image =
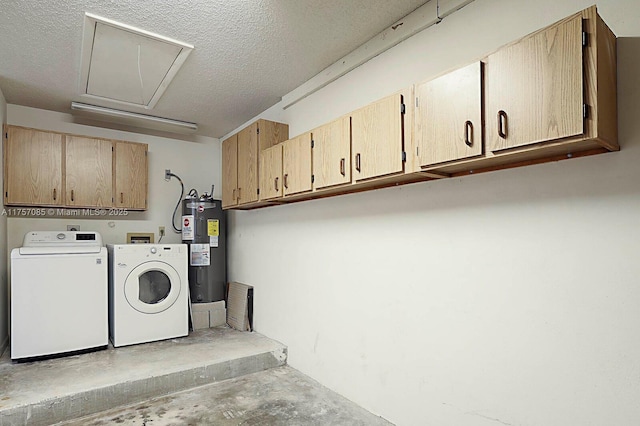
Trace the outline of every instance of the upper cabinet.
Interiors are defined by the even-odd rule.
[[[261,175],[259,168],[261,162],[260,157],[262,151],[288,139],[288,125],[260,119],[223,141],[222,146],[223,167],[222,184],[223,189],[222,200],[223,208],[243,207],[252,205],[265,197],[260,197],[260,190],[259,179]]]
[[[62,154],[63,150],[62,135],[30,129],[15,127],[8,127],[5,134],[6,138],[4,146],[4,204],[9,205],[26,205],[59,206],[63,204],[63,179]]]
[[[236,143],[231,138],[223,143],[224,171],[228,184],[223,180],[223,197],[230,199],[226,206],[245,208],[263,207],[271,202],[284,203],[408,183],[483,172],[618,150],[617,125],[616,37],[602,20],[593,6],[577,13],[506,46],[476,62],[377,101],[271,149],[278,141],[271,139],[263,145],[256,128],[251,127],[244,139],[239,132]],[[442,16],[466,4],[470,0],[445,0],[438,4]],[[242,154],[241,139],[251,140],[249,154]],[[256,189],[248,183],[260,175],[261,188]],[[251,187],[243,205],[245,187]],[[247,169],[241,172],[241,162]]]
[[[419,163],[421,167],[478,156],[483,153],[482,136],[482,65],[479,61],[467,66],[416,86],[415,133]]]
[[[487,57],[488,66],[486,100],[487,109],[486,124],[487,144],[489,151],[498,151],[546,141],[581,135],[584,131],[583,66],[583,22],[581,14],[571,18],[504,48]]]
[[[351,182],[351,150],[350,127],[350,118],[346,116],[317,128],[312,131],[313,145],[313,165],[314,187],[318,189]]]
[[[137,210],[145,210],[147,203],[147,145],[48,132],[11,126],[7,126],[4,150],[5,204],[19,206],[107,207],[116,207]]]
[[[237,205],[238,173],[238,135],[234,134],[222,142],[222,165],[223,171],[222,176],[222,207],[225,208]]]
[[[283,179],[282,175],[283,155],[283,144],[279,144],[262,151],[260,161],[260,186],[262,190],[260,196],[262,200],[269,200],[282,197],[283,193]]]
[[[259,197],[258,171],[259,159],[258,155],[259,151],[259,126],[257,122],[242,130],[237,135],[238,145],[237,178],[238,186],[236,194],[237,198],[237,205],[245,204],[257,201]]]
[[[146,144],[118,141],[114,141],[114,154],[113,158],[114,164],[114,206],[120,208],[125,208],[135,210],[143,210],[147,208],[147,186],[148,168],[147,153],[148,149]]]
[[[359,181],[391,174],[403,172],[404,168],[403,119],[405,108],[402,95],[396,94],[373,103],[356,111],[351,114],[352,152],[353,177],[355,181]]]
[[[312,139],[312,134],[308,132],[284,142],[283,147],[282,172],[283,176],[283,188],[285,196],[304,192],[311,191],[313,178],[312,171],[312,145],[314,142]]]
[[[107,207],[112,206],[113,172],[112,142],[107,140],[75,136],[66,136],[65,156],[66,178],[66,205],[76,207]]]

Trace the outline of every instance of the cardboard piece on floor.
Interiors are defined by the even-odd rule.
[[[242,331],[253,331],[253,286],[235,282],[230,282],[228,285],[227,310],[227,324],[233,328]]]

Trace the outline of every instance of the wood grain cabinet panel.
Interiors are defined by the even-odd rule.
[[[283,193],[283,178],[282,174],[283,168],[283,144],[279,144],[262,151],[260,161],[260,176],[261,200],[269,200],[282,197]]]
[[[225,208],[237,205],[238,171],[238,135],[234,134],[222,142],[222,207]]]
[[[467,66],[416,86],[417,106],[415,116],[415,133],[419,159],[421,167],[478,156],[483,153],[482,138],[482,65],[479,61]]]
[[[148,176],[147,145],[139,143],[116,141],[114,143],[113,167],[114,173],[114,185],[115,191],[113,204],[115,207],[136,210],[143,210],[147,208],[147,192]]]
[[[350,121],[349,117],[344,117],[333,121],[312,131],[313,141],[313,153],[312,157],[313,163],[314,187],[318,189],[351,182],[351,151],[350,128]]]
[[[578,15],[502,49],[487,57],[486,118],[487,147],[493,152],[547,141],[581,135],[584,131],[583,106],[583,68],[582,17]]]
[[[352,157],[353,179],[357,181],[403,172],[403,114],[404,108],[402,95],[396,94],[380,100],[358,110],[351,114],[352,148]]]
[[[254,205],[265,197],[260,192],[260,180],[261,176],[260,169],[262,152],[271,147],[288,139],[288,125],[271,121],[260,119],[223,141],[222,148],[223,173],[222,178],[222,205],[224,209],[238,207],[243,208]]]
[[[112,200],[113,179],[112,168],[112,142],[108,140],[76,136],[66,136],[65,153],[66,181],[65,187],[66,205],[76,207],[108,207],[113,205]]]
[[[64,201],[63,176],[63,150],[62,135],[30,129],[15,127],[8,127],[5,134],[6,138],[4,149],[4,196],[5,204],[10,205],[61,206]]]
[[[282,164],[283,184],[284,195],[290,195],[312,190],[312,134],[309,132],[288,140],[283,143],[283,160]]]
[[[237,195],[238,205],[258,201],[258,125],[255,123],[240,131],[237,136],[238,140],[238,154],[237,169],[238,175],[237,179],[238,183]]]

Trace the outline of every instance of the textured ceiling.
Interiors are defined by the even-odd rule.
[[[278,102],[280,98],[421,5],[425,0],[194,0],[187,1],[160,0],[3,0],[0,10],[0,86],[8,103],[69,113],[71,100],[81,101],[78,88],[84,13],[88,12],[195,45],[193,51],[154,109],[130,108],[98,102],[91,103],[198,123],[199,134],[216,137],[222,136]]]

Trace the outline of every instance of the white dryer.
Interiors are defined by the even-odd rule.
[[[121,244],[107,246],[109,257],[109,332],[112,345],[116,347],[166,339],[188,335],[188,263],[187,246],[183,244]]]

